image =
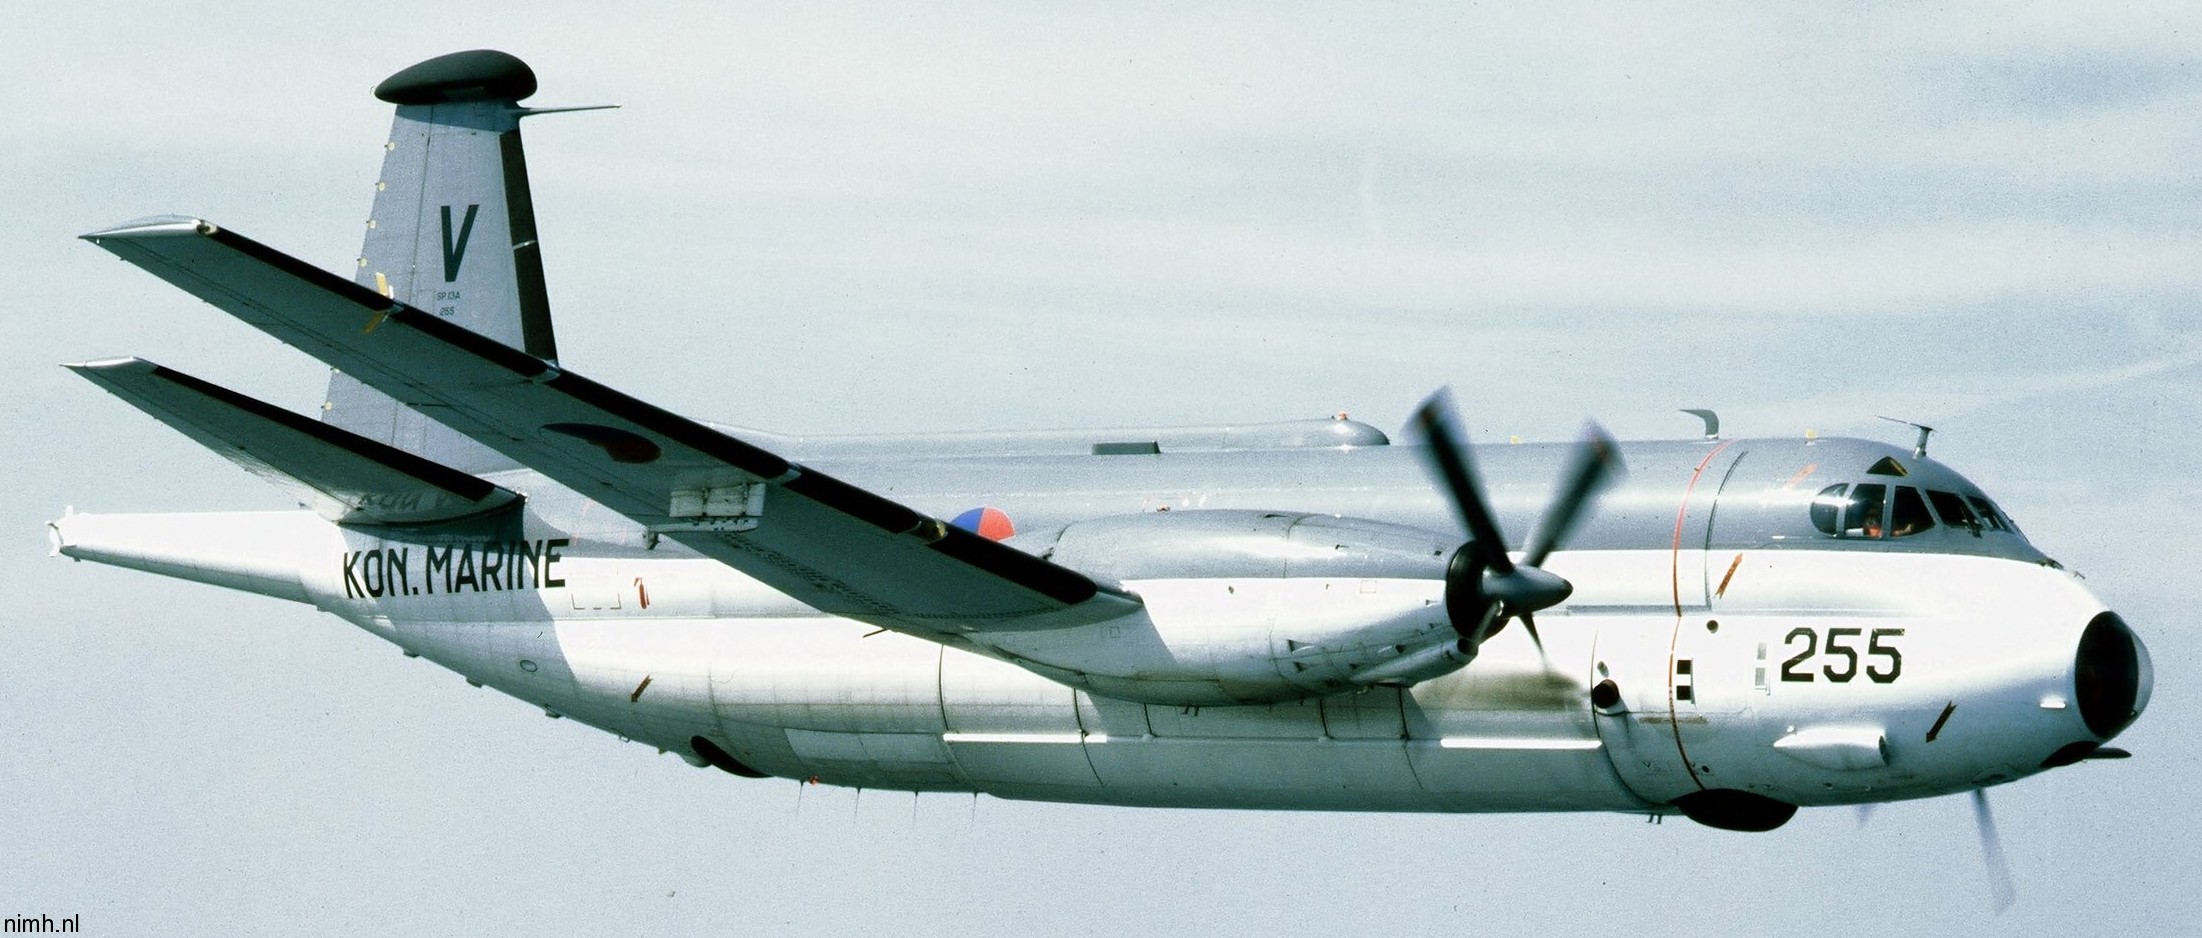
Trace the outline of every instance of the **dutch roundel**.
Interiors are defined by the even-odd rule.
[[[972,509],[957,516],[950,522],[958,527],[968,530],[994,541],[1004,540],[1013,536],[1015,531],[1010,519],[1004,512],[992,507],[981,507]]]

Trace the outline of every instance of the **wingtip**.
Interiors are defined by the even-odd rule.
[[[107,238],[132,238],[189,235],[207,235],[216,232],[216,226],[202,219],[188,216],[170,214],[149,216],[129,221],[104,229],[79,235],[80,239],[96,243]]]
[[[153,362],[133,356],[120,357],[74,363],[65,363],[61,366],[80,374],[126,370],[146,370],[155,367]]]

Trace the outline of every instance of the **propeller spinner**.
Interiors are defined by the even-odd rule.
[[[1587,425],[1583,438],[1571,454],[1558,493],[1534,533],[1520,564],[1508,557],[1504,539],[1484,498],[1448,391],[1442,389],[1425,401],[1414,420],[1427,439],[1430,464],[1472,538],[1453,555],[1446,576],[1445,602],[1449,619],[1469,650],[1504,627],[1507,619],[1520,619],[1541,653],[1543,647],[1534,622],[1534,612],[1563,602],[1574,589],[1568,581],[1540,568],[1546,558],[1566,540],[1609,478],[1621,467],[1612,438],[1594,423]]]

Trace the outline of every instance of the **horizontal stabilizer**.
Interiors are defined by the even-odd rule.
[[[1073,571],[964,530],[602,385],[203,221],[170,216],[85,236],[95,244],[608,507],[820,610],[939,639],[960,632],[1068,627],[1114,618],[1137,610],[1138,599]]]
[[[66,366],[135,406],[295,497],[329,520],[346,523],[423,524],[470,516],[514,504],[521,496],[485,480],[142,359],[126,358]]]

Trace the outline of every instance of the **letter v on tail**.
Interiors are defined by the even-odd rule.
[[[468,204],[455,239],[453,234],[452,205],[441,206],[441,223],[444,279],[447,283],[456,281],[473,228],[480,204]]]

